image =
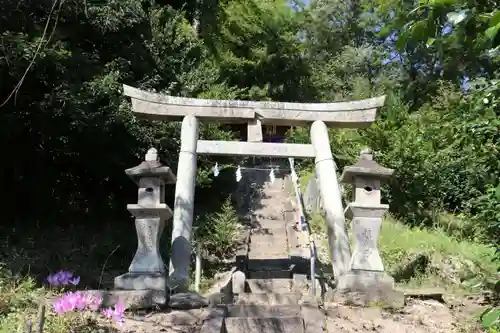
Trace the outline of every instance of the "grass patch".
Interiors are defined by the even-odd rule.
[[[460,293],[466,291],[474,291],[482,286],[482,282],[496,273],[496,266],[494,262],[494,251],[490,246],[467,240],[459,240],[440,229],[411,228],[389,217],[384,218],[379,241],[379,247],[384,265],[389,274],[395,276],[399,285],[409,287],[442,287],[451,292]],[[319,260],[325,264],[329,265],[328,246],[326,235],[326,224],[321,214],[314,214],[309,217],[311,231],[319,241],[317,243]],[[414,268],[409,270],[409,274],[402,273],[406,268],[411,267],[412,263],[420,258],[424,258],[422,266],[417,262]],[[351,236],[351,244],[354,244]]]
[[[307,185],[312,178],[315,177],[315,172],[313,171],[306,171],[300,172],[299,170],[300,175],[299,176],[299,185],[301,189],[302,192],[304,193],[307,187]]]
[[[405,279],[401,283],[419,286],[437,286],[450,288],[455,291],[472,291],[478,288],[485,279],[495,274],[497,268],[493,261],[494,257],[494,250],[486,245],[467,240],[459,240],[440,229],[410,228],[388,216],[383,223],[379,244],[382,257],[387,269],[391,274],[396,275],[403,269],[403,265],[419,255],[429,259],[427,265],[415,275]]]

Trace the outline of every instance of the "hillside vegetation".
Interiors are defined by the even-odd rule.
[[[125,205],[136,202],[137,187],[123,171],[140,163],[149,147],[156,146],[164,163],[176,170],[180,128],[178,122],[154,122],[135,119],[128,100],[122,96],[121,84],[184,97],[303,102],[325,102],[360,99],[387,94],[386,106],[380,110],[376,123],[366,129],[330,129],[332,150],[339,169],[355,162],[362,147],[371,147],[378,163],[396,170],[395,180],[384,189],[384,198],[390,205],[390,214],[399,224],[387,224],[386,232],[415,232],[421,248],[440,247],[445,252],[460,251],[481,268],[474,271],[480,280],[495,273],[494,248],[500,241],[500,16],[498,0],[472,1],[320,0],[302,1],[266,0],[155,0],[62,1],[22,0],[0,2],[0,139],[4,156],[0,169],[4,205],[0,252],[1,269],[0,298],[0,331],[11,332],[24,326],[17,319],[27,306],[36,311],[32,295],[38,295],[40,284],[48,274],[64,268],[78,273],[84,286],[97,287],[125,270],[135,249],[135,230]],[[245,162],[204,156],[198,162],[196,212],[202,222],[209,212],[224,225],[234,220],[226,199],[235,186],[234,174],[230,172],[213,180],[210,169],[215,163],[233,164]],[[202,227],[196,236],[216,255],[232,249],[231,240],[223,240],[224,248],[215,247],[217,237],[234,237],[237,228],[229,225],[221,236],[214,228]],[[202,124],[202,139],[237,139],[237,134],[218,124]],[[286,137],[289,142],[309,142],[309,128],[297,128]],[[68,327],[60,323],[47,327],[48,332],[66,332]],[[168,255],[170,230],[166,229],[161,250]],[[304,159],[299,166],[305,171],[311,170],[312,161]],[[173,204],[173,187],[167,189],[167,202]],[[395,263],[403,254],[387,254]]]

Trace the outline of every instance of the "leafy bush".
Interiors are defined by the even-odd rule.
[[[242,229],[235,209],[232,204],[231,199],[227,198],[222,206],[221,211],[207,214],[205,216],[198,218],[195,228],[195,241],[201,244],[203,249],[211,255],[221,258],[231,257],[238,244],[240,233]]]

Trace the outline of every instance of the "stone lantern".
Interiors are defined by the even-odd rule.
[[[114,283],[116,289],[133,290],[147,290],[166,291],[166,268],[160,254],[159,243],[165,225],[165,221],[173,216],[172,210],[165,203],[165,184],[175,184],[176,177],[169,167],[164,166],[159,162],[156,148],[150,148],[147,153],[143,162],[137,166],[126,170],[126,174],[139,186],[137,204],[127,204],[127,209],[135,218],[135,223],[138,241],[138,248],[127,273],[115,278]]]
[[[351,220],[351,228],[354,235],[354,247],[349,266],[349,271],[343,276],[339,277],[337,288],[341,290],[347,290],[358,291],[384,285],[392,287],[394,283],[393,279],[384,273],[384,268],[378,247],[378,240],[381,228],[383,214],[387,212],[389,205],[381,204],[381,185],[393,175],[394,170],[383,167],[373,161],[371,149],[365,149],[361,151],[359,162],[344,168],[340,182],[353,185],[353,201],[347,207],[345,211],[346,217]]]

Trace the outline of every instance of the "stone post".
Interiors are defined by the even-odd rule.
[[[138,241],[138,248],[127,273],[115,278],[114,283],[116,289],[133,290],[147,290],[166,291],[166,282],[165,265],[160,255],[159,244],[166,220],[172,217],[172,211],[164,202],[165,184],[175,184],[176,178],[170,168],[162,165],[158,160],[157,151],[154,147],[148,150],[144,161],[137,166],[126,170],[126,174],[139,186],[137,204],[128,204],[127,208],[135,217],[135,222]]]
[[[381,228],[382,218],[390,206],[381,203],[381,184],[393,175],[394,170],[383,167],[373,161],[371,149],[363,149],[360,155],[360,160],[355,164],[345,168],[341,177],[341,182],[354,185],[354,196],[353,200],[346,209],[346,217],[351,220],[351,226],[355,239],[354,249],[347,273],[340,277],[337,286],[337,290],[344,291],[364,292],[372,294],[377,290],[381,297],[388,292],[392,292],[394,287],[394,279],[384,272],[384,268],[378,247],[378,240]]]
[[[199,123],[197,118],[193,116],[185,116],[182,122],[181,133],[181,144],[178,163],[177,176],[177,182],[175,191],[174,214],[173,220],[172,241],[168,286],[173,291],[178,292],[187,290],[189,282],[189,268],[191,261],[191,244],[192,228],[194,212],[194,202],[197,162],[197,144],[199,132]]]
[[[315,150],[316,175],[317,176],[327,224],[327,229],[330,255],[335,281],[347,271],[351,255],[349,239],[345,223],[341,194],[336,172],[336,167],[331,150],[327,127],[323,121],[316,121],[312,124],[311,131],[311,140]]]

